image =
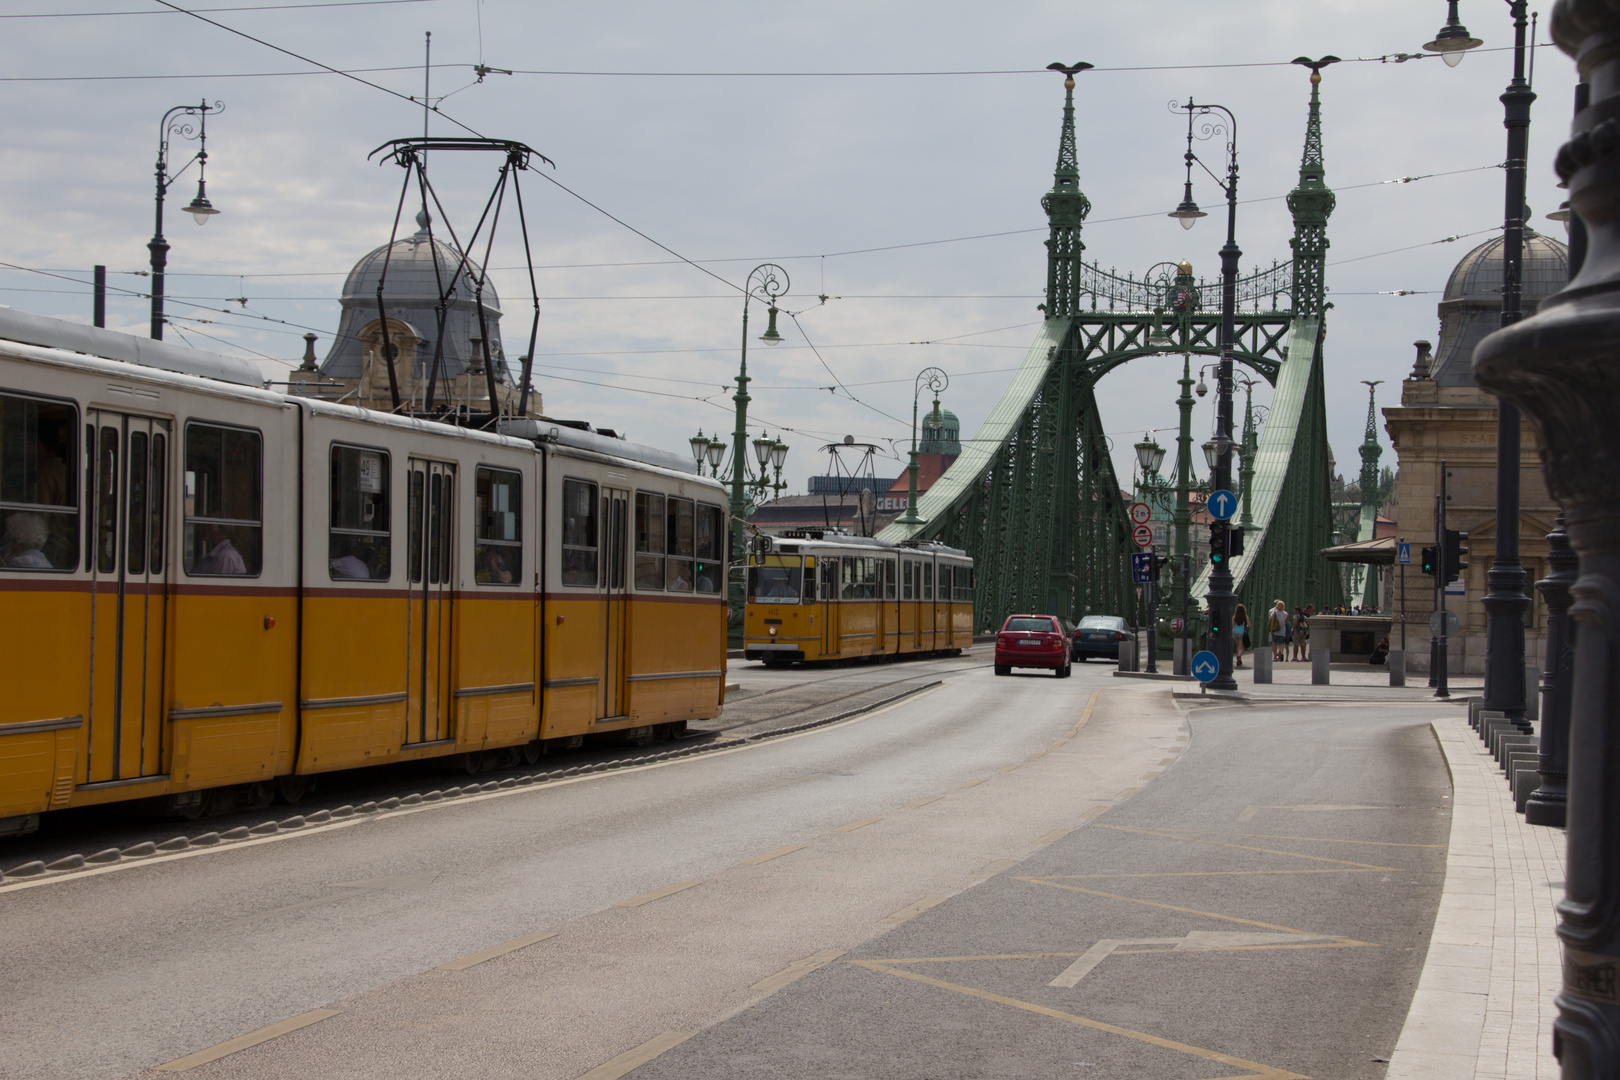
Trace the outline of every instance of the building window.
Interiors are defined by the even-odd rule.
[[[386,580],[391,576],[390,550],[390,457],[385,450],[335,445],[331,449],[329,538],[329,573],[333,580]]]
[[[598,575],[598,534],[596,513],[597,486],[594,482],[566,479],[563,483],[562,565],[562,584],[566,586],[595,587]]]
[[[703,594],[719,594],[723,572],[722,546],[725,538],[725,514],[722,508],[698,503],[696,510],[696,565],[695,572],[696,592]]]
[[[695,521],[694,504],[691,500],[672,498],[667,499],[666,531],[667,551],[667,587],[671,592],[692,592],[694,587]]]
[[[521,474],[515,471],[481,467],[476,470],[475,513],[475,581],[480,584],[497,585],[521,584],[522,559],[521,512]]]
[[[635,585],[637,589],[662,590],[665,586],[666,523],[664,495],[638,491],[635,495]]]
[[[78,411],[74,405],[0,394],[0,567],[9,570],[45,570],[70,571],[78,568],[79,522],[76,476]]]
[[[258,431],[192,422],[186,428],[184,570],[192,576],[258,576],[262,565],[262,437]]]

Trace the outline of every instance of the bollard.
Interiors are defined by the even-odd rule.
[[[1134,637],[1130,637],[1123,641],[1119,642],[1118,651],[1118,666],[1120,671],[1132,672],[1137,670],[1136,661],[1137,642]]]
[[[1525,719],[1533,724],[1539,720],[1539,712],[1541,681],[1541,671],[1539,665],[1533,662],[1528,662],[1525,666]]]
[[[1312,648],[1310,653],[1312,685],[1330,685],[1330,661],[1331,651],[1326,648]]]
[[[1191,648],[1192,642],[1189,638],[1175,638],[1173,649],[1173,674],[1180,676],[1186,676],[1191,674],[1191,667],[1190,660],[1192,652]]]
[[[1257,650],[1252,655],[1252,680],[1254,684],[1272,684],[1273,666],[1272,656],[1269,647]]]
[[[1394,687],[1405,687],[1405,667],[1406,655],[1404,650],[1395,649],[1388,652],[1387,663],[1389,670],[1389,686]]]

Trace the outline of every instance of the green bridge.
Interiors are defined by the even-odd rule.
[[[978,566],[978,631],[994,630],[1012,612],[1133,614],[1138,608],[1130,573],[1132,530],[1094,393],[1100,378],[1135,359],[1156,354],[1219,357],[1220,283],[1194,279],[1187,263],[1163,263],[1139,277],[1108,272],[1083,259],[1082,227],[1092,205],[1079,188],[1072,81],[1066,86],[1060,146],[1052,189],[1041,201],[1050,221],[1045,321],[1002,397],[947,472],[918,501],[919,524],[892,523],[879,535],[893,541],[932,538],[972,553]],[[1291,259],[1238,280],[1235,360],[1272,385],[1273,397],[1262,434],[1243,443],[1240,493],[1244,508],[1245,552],[1231,559],[1236,593],[1255,612],[1281,597],[1292,605],[1345,603],[1346,580],[1319,552],[1336,539],[1324,392],[1326,226],[1336,198],[1325,182],[1318,84],[1312,81],[1299,181],[1286,200],[1295,222]],[[1210,567],[1194,565],[1190,608],[1201,611]],[[1186,553],[1189,506],[1177,505],[1177,556]],[[1362,512],[1356,522],[1354,539],[1372,539],[1373,514]],[[1184,427],[1177,455],[1184,460],[1192,449]]]

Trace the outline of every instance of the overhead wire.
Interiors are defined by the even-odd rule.
[[[439,0],[311,0],[307,2],[204,8],[194,10],[212,13],[291,10],[321,8],[362,7],[439,2]],[[78,18],[112,16],[146,16],[172,13],[147,9],[117,11],[4,13],[0,15],[0,19]]]

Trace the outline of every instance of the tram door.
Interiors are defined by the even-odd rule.
[[[455,550],[456,466],[451,464],[412,458],[408,463],[408,542],[410,566],[410,597],[408,603],[408,670],[406,744],[440,741],[451,737],[452,683],[451,676]]]
[[[920,602],[918,606],[917,627],[917,645],[920,650],[931,651],[935,648],[934,632],[936,625],[934,562],[930,557],[919,564],[920,580]]]
[[[91,410],[86,420],[86,503],[88,508],[84,555],[93,579],[90,704],[87,728],[86,783],[118,781],[161,773],[163,680],[165,671],[168,460],[171,428],[165,420]],[[71,498],[71,480],[65,477],[59,493],[64,504]]]
[[[601,521],[604,533],[605,565],[601,623],[603,635],[603,676],[599,684],[598,719],[627,716],[626,688],[628,671],[627,576],[629,491],[603,488]]]
[[[841,611],[838,602],[842,580],[840,560],[835,558],[821,558],[818,567],[818,581],[821,594],[822,635],[821,652],[822,656],[835,656],[841,653]]]

